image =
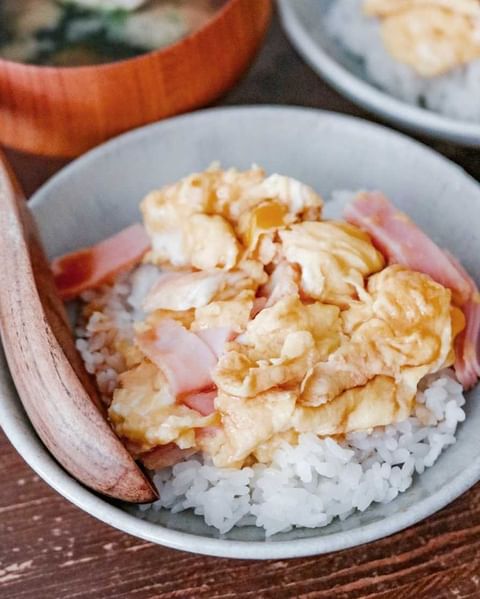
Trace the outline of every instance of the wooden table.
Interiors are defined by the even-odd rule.
[[[136,539],[102,524],[76,508],[54,492],[30,470],[0,433],[0,597],[20,599],[95,598],[120,597],[136,599],[155,597],[186,599],[192,598],[273,597],[277,599],[299,597],[339,599],[359,597],[446,598],[480,597],[480,484],[438,514],[399,534],[365,546],[324,556],[293,560],[262,562],[246,562],[197,556],[167,549]],[[277,103],[313,106],[369,117],[365,113],[342,98],[321,81],[295,54],[275,20],[269,33],[266,44],[248,75],[221,103],[226,104]],[[9,151],[9,156],[27,193],[31,193],[45,180],[62,166],[65,162],[26,157]],[[435,144],[436,148],[455,160],[480,180],[480,163],[477,152],[455,148],[444,144]]]

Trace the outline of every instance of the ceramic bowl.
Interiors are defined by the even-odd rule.
[[[297,178],[315,187],[326,199],[334,189],[378,188],[383,190],[440,244],[453,252],[480,282],[480,241],[476,226],[480,219],[480,187],[458,167],[426,147],[390,130],[361,120],[315,110],[280,107],[245,107],[209,110],[168,120],[124,135],[96,149],[69,165],[34,195],[31,205],[50,257],[96,242],[139,218],[138,201],[150,190],[206,167],[214,160],[220,160],[223,165],[247,168],[254,162],[264,166],[268,172],[280,172]],[[95,517],[137,537],[179,549],[226,557],[253,558],[281,558],[329,552],[374,540],[403,529],[440,509],[480,479],[480,445],[477,438],[480,425],[480,388],[469,393],[466,420],[459,428],[457,443],[446,450],[435,465],[415,480],[413,486],[389,505],[376,505],[341,522],[336,521],[324,528],[295,530],[266,542],[261,531],[253,527],[236,528],[221,538],[198,517],[188,512],[173,515],[164,511],[158,524],[134,517],[131,508],[98,496],[81,486],[59,467],[34,434],[2,361],[0,368],[0,421],[8,437],[30,466],[50,485],[69,500]]]
[[[467,146],[480,147],[480,124],[453,119],[423,108],[405,102],[383,91],[370,82],[361,63],[353,57],[331,36],[324,23],[324,18],[329,8],[335,0],[278,0],[283,24],[288,35],[294,46],[314,70],[335,88],[354,102],[385,119],[415,133],[456,143]]]
[[[208,104],[225,92],[234,84],[251,62],[265,34],[271,16],[271,0],[227,0],[224,6],[199,30],[166,48],[146,53],[132,59],[101,65],[62,68],[28,65],[0,59],[0,142],[15,149],[47,156],[73,157],[124,131]]]

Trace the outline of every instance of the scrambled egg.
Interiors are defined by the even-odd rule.
[[[400,13],[408,9],[421,6],[428,7],[443,8],[466,16],[475,17],[480,16],[480,9],[478,0],[364,0],[365,11],[370,14],[382,17]]]
[[[305,381],[300,401],[308,405],[319,405],[331,401],[345,390],[364,385],[376,375],[388,376],[410,388],[411,400],[416,392],[418,381],[424,376],[452,363],[453,326],[452,321],[451,292],[426,275],[394,265],[369,278],[368,293],[362,302],[355,302],[343,314],[343,330],[347,338],[338,350],[332,353],[326,361],[317,363]]]
[[[226,327],[230,328],[235,333],[240,333],[246,329],[250,319],[254,304],[255,293],[252,291],[245,290],[240,292],[238,296],[229,300],[225,300],[213,301],[207,305],[197,308],[195,311],[194,319],[191,326],[191,330],[198,330],[211,328]]]
[[[262,310],[248,325],[244,334],[229,345],[228,349],[220,359],[213,375],[214,382],[221,391],[241,397],[255,397],[258,393],[286,384],[299,384],[308,371],[317,360],[325,359],[339,344],[340,328],[339,310],[334,306],[317,303],[304,305],[297,296],[289,296],[277,302],[274,306]]]
[[[335,400],[318,407],[296,407],[292,419],[293,429],[299,433],[312,432],[322,436],[344,434],[352,431],[367,430],[375,426],[387,425],[407,418],[411,412],[413,397],[411,393],[395,382],[394,378],[378,375],[362,386],[345,391],[336,397]]]
[[[253,460],[268,462],[276,448],[284,441],[294,442],[299,433],[312,432],[321,435],[337,435],[396,422],[410,415],[420,379],[454,363],[453,339],[464,328],[463,314],[451,305],[451,292],[425,275],[397,266],[388,266],[367,235],[349,223],[321,220],[322,200],[311,188],[278,174],[267,177],[259,167],[243,172],[213,168],[148,195],[142,204],[146,227],[152,239],[152,250],[146,260],[169,268],[145,298],[145,319],[136,325],[137,334],[155,341],[155,329],[166,319],[182,325],[182,357],[189,355],[189,342],[195,349],[195,361],[201,360],[202,342],[211,362],[214,350],[216,365],[211,372],[211,388],[188,388],[186,393],[175,397],[168,383],[175,374],[175,338],[170,349],[164,338],[158,355],[153,347],[148,359],[137,344],[122,341],[121,351],[128,369],[122,374],[110,408],[110,417],[118,433],[145,451],[170,443],[207,452],[217,466],[238,467]],[[168,351],[168,377],[162,370],[162,352]],[[191,363],[191,377],[201,364]],[[182,362],[183,384],[188,384]],[[189,392],[195,395],[189,408]]]
[[[304,295],[324,302],[345,306],[363,290],[365,277],[380,270],[384,264],[383,256],[373,246],[368,236],[356,227],[344,222],[306,222],[294,225],[287,230],[279,232],[283,254],[288,262],[298,264],[301,269],[301,285]]]
[[[146,228],[152,239],[152,250],[149,258],[154,264],[205,269],[221,268],[228,270],[234,267],[241,258],[241,241],[250,240],[249,249],[253,251],[260,237],[285,224],[306,218],[319,218],[323,204],[321,198],[312,190],[300,182],[278,175],[266,177],[262,169],[254,168],[243,173],[232,169],[225,171],[213,167],[203,173],[191,175],[178,183],[147,195],[141,206]]]
[[[260,445],[280,432],[285,432],[290,429],[296,401],[296,392],[287,390],[273,389],[259,394],[253,399],[249,399],[227,395],[219,392],[215,405],[221,415],[222,429],[217,438],[208,437],[202,442],[203,450],[212,454],[215,465],[229,467],[241,467],[245,459]]]
[[[165,377],[158,368],[145,359],[138,365],[120,375],[120,386],[116,389],[114,399],[109,410],[109,416],[118,434],[136,443],[142,452],[146,452],[159,445],[165,445],[174,441],[181,449],[192,448],[195,444],[195,429],[211,426],[216,422],[215,414],[203,418],[199,413],[181,404],[177,404],[175,398],[169,390]]]
[[[423,77],[435,77],[480,57],[480,2],[476,0],[365,0],[364,9],[367,14],[381,19],[381,28],[382,38],[386,48],[395,59],[410,66]]]

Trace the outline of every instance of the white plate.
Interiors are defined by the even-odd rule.
[[[246,107],[210,110],[176,118],[129,133],[102,146],[72,163],[37,192],[31,203],[49,254],[53,256],[99,240],[139,218],[138,202],[147,191],[207,166],[214,160],[220,160],[224,166],[248,167],[253,162],[263,165],[270,172],[279,172],[296,177],[315,187],[326,197],[333,189],[380,188],[387,193],[440,243],[456,254],[479,281],[480,269],[480,240],[476,233],[476,223],[480,222],[480,188],[461,169],[422,145],[389,130],[360,120],[314,110],[277,107]],[[468,418],[459,429],[457,444],[447,449],[435,465],[414,481],[413,487],[387,506],[375,505],[363,513],[321,529],[292,531],[265,543],[261,531],[253,527],[236,529],[221,539],[198,518],[190,514],[164,515],[162,526],[137,519],[122,506],[103,499],[83,488],[57,465],[34,434],[8,377],[4,363],[0,367],[0,420],[7,435],[30,466],[56,490],[88,513],[124,531],[153,542],[189,551],[229,557],[254,558],[280,558],[329,552],[380,538],[409,526],[441,508],[475,483],[480,477],[480,399],[478,391],[471,393],[467,408]]]
[[[379,89],[368,80],[360,63],[351,56],[329,33],[324,24],[324,17],[334,0],[278,0],[283,24],[290,39],[299,52],[315,71],[340,92],[356,103],[386,119],[410,131],[468,146],[480,147],[480,124],[457,120],[405,102]]]

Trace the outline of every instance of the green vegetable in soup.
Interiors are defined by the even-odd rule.
[[[143,53],[148,49],[127,44],[112,39],[112,34],[122,28],[128,15],[126,11],[118,10],[105,12],[81,8],[68,3],[64,8],[61,20],[54,29],[39,31],[36,36],[42,48],[32,62],[39,64],[51,64],[60,66],[90,64],[120,60],[133,57]]]
[[[0,54],[11,60],[41,65],[72,66],[110,62],[131,58],[175,42],[203,24],[218,7],[218,0],[152,0],[136,10],[91,8],[63,0],[0,0]]]

